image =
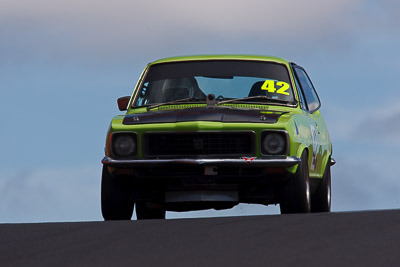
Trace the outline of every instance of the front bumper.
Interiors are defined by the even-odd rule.
[[[249,158],[227,159],[146,159],[142,160],[132,159],[113,159],[109,157],[104,157],[102,161],[103,164],[112,167],[146,167],[150,168],[162,166],[225,166],[248,167],[281,167],[285,168],[295,166],[302,160],[295,156],[286,156],[286,157],[263,159],[254,158],[254,159]]]

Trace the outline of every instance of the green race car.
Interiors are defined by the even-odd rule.
[[[118,99],[119,109],[127,114],[114,117],[108,130],[103,163],[101,198],[102,213],[105,220],[131,219],[134,208],[138,219],[163,219],[166,211],[185,211],[207,209],[228,209],[240,203],[280,204],[281,213],[329,212],[331,204],[331,181],[330,168],[335,162],[332,158],[332,146],[325,122],[320,112],[320,100],[308,75],[302,67],[286,60],[273,57],[237,55],[212,55],[167,58],[148,64],[141,76],[132,95]]]

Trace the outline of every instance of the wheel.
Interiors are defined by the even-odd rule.
[[[330,212],[331,208],[331,179],[330,162],[330,158],[327,163],[323,177],[319,182],[319,183],[314,193],[312,194],[311,199],[311,212]]]
[[[129,182],[126,177],[122,176],[115,176],[110,174],[107,167],[103,166],[102,176],[101,191],[101,206],[103,218],[106,220],[130,220],[132,216],[134,204],[132,200],[130,200],[131,186]]]
[[[308,162],[308,158],[307,153],[308,152],[304,151],[301,157],[301,161],[298,165],[296,173],[290,177],[288,181],[283,185],[281,196],[280,207],[281,214],[294,213],[309,213],[311,208],[310,191],[309,177]]]
[[[136,204],[136,215],[138,220],[147,219],[165,219],[165,215],[166,213],[165,209],[160,206],[162,205],[155,203],[143,202],[139,202],[137,203]]]

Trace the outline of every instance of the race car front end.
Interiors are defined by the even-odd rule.
[[[155,114],[135,114],[115,121],[107,137],[106,156],[102,162],[114,176],[128,176],[133,185],[133,202],[158,203],[166,209],[179,211],[186,210],[230,207],[239,203],[257,203],[270,204],[279,202],[279,186],[291,175],[290,169],[298,164],[300,160],[296,155],[290,155],[290,137],[283,123],[276,123],[283,112],[273,112],[267,113],[257,110],[247,110],[245,118],[241,122],[239,115],[233,116],[234,112],[243,114],[243,110],[233,110],[229,108],[196,108],[190,109],[159,112],[160,117],[156,119]],[[208,121],[204,117],[207,112],[221,114],[225,121]],[[230,120],[228,114],[232,116]]]

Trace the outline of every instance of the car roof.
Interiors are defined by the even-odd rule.
[[[283,64],[287,65],[291,62],[285,59],[276,57],[259,55],[229,55],[219,54],[217,55],[193,55],[185,56],[171,57],[160,59],[150,63],[148,64],[150,65],[162,63],[189,61],[212,60],[250,60],[257,61],[274,62]]]

